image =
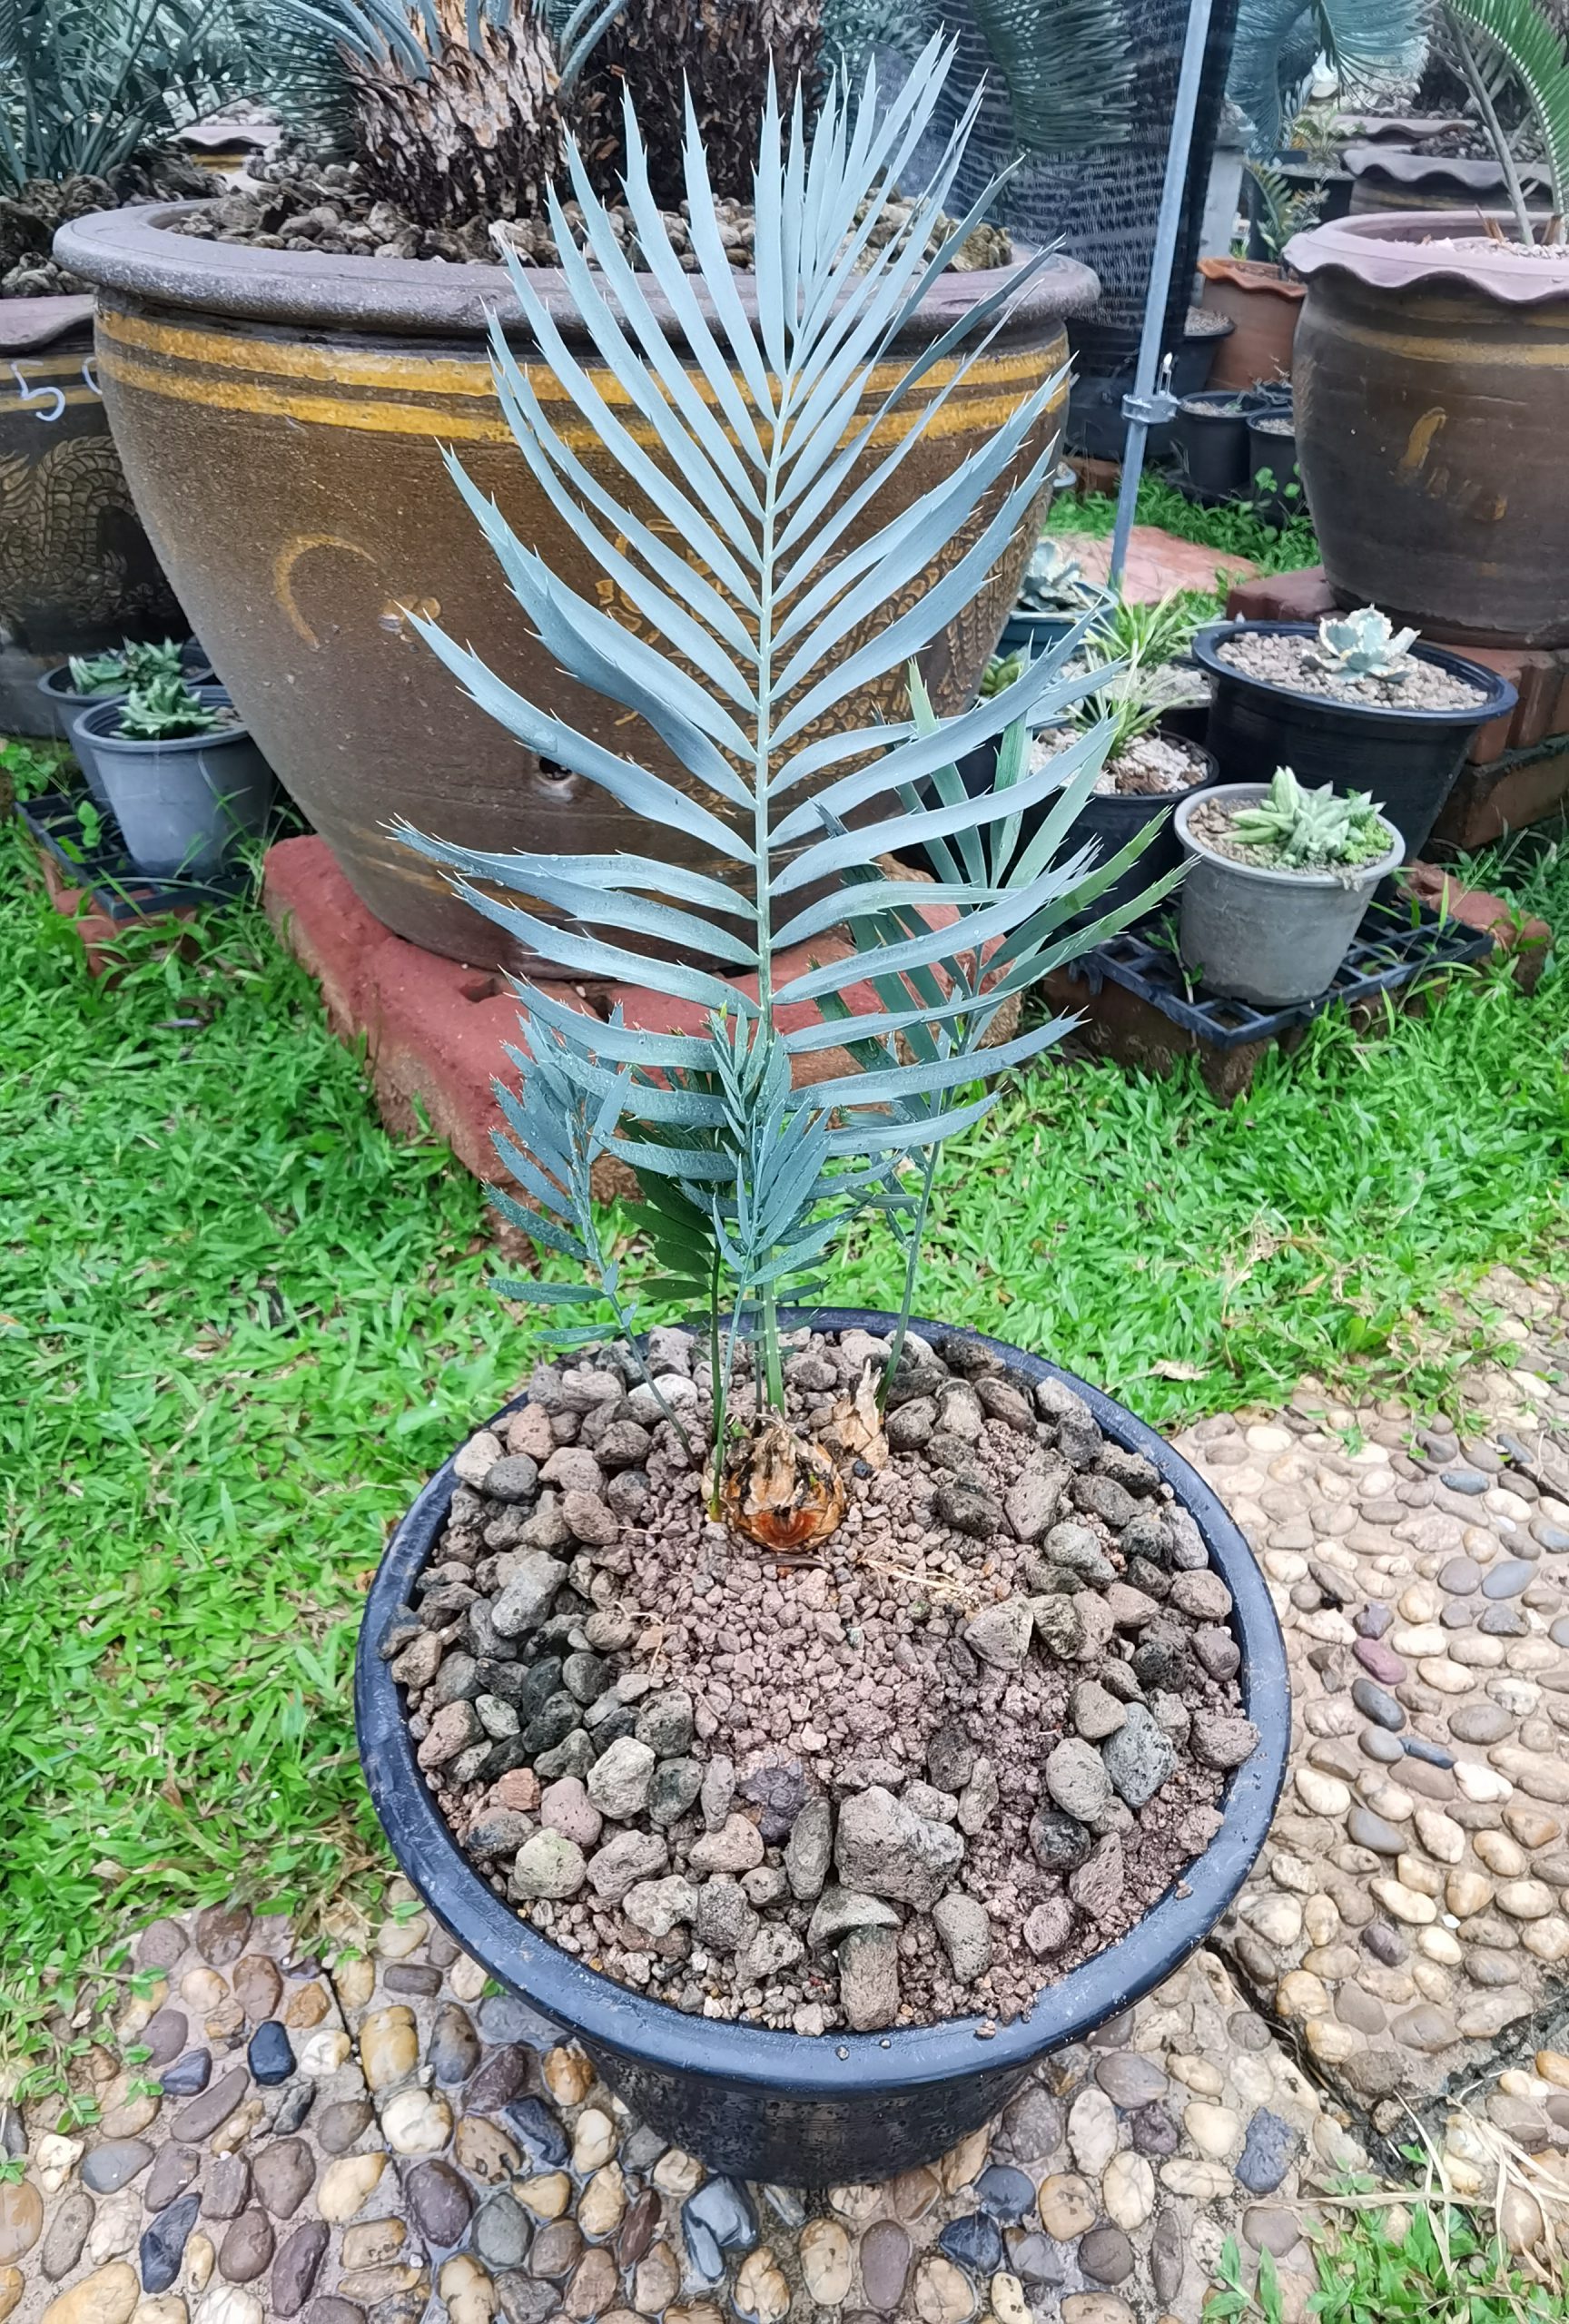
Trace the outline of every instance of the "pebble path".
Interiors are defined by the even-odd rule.
[[[1177,1440],[1232,1508],[1265,1568],[1286,1627],[1294,1679],[1293,1767],[1267,1850],[1209,1949],[1089,2042],[1058,2053],[994,2122],[933,2163],[883,2183],[811,2191],[731,2184],[636,2122],[547,2021],[487,1983],[397,1878],[371,1930],[344,1921],[317,1957],[302,1954],[288,1918],[223,1906],[143,1929],[113,2007],[113,2036],[74,2062],[78,2089],[96,2101],[92,2127],[62,2132],[60,2100],[0,2107],[0,2151],[24,2171],[0,2180],[0,2324],[784,2324],[893,2318],[923,2324],[1196,2324],[1225,2237],[1278,2260],[1286,2324],[1301,2324],[1315,2279],[1303,2229],[1342,2173],[1386,2160],[1422,2113],[1458,2189],[1485,2184],[1489,2123],[1554,2171],[1569,2148],[1569,2052],[1554,2036],[1569,2006],[1569,1340],[1553,1295],[1491,1277],[1515,1363],[1479,1367],[1467,1387],[1486,1424],[1465,1435],[1394,1404],[1351,1410],[1300,1389],[1285,1413],[1211,1418]],[[1528,2244],[1542,2226],[1528,2193],[1508,2224]]]

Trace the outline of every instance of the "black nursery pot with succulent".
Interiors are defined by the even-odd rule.
[[[926,258],[958,141],[870,275],[855,268],[863,235],[938,101],[942,73],[929,55],[863,144],[834,134],[847,95],[833,85],[816,138],[768,110],[761,136],[755,319],[735,296],[696,149],[685,156],[717,402],[661,391],[672,361],[652,304],[631,298],[611,220],[585,200],[577,295],[594,370],[558,339],[521,271],[518,302],[637,498],[654,483],[665,525],[656,531],[585,478],[498,337],[497,382],[520,451],[640,620],[635,635],[548,570],[453,460],[456,483],[562,668],[656,730],[687,777],[682,788],[513,693],[460,643],[421,623],[433,650],[512,734],[662,826],[677,822],[728,868],[725,881],[642,856],[485,855],[410,832],[467,898],[568,975],[639,984],[688,1030],[587,1017],[529,984],[498,1152],[521,1193],[494,1197],[538,1253],[575,1273],[504,1286],[543,1310],[561,1354],[447,1463],[398,1531],[373,1588],[360,1640],[356,1700],[367,1780],[398,1856],[442,1922],[490,1972],[582,2040],[605,2078],[660,2130],[733,2173],[795,2184],[882,2175],[941,2151],[1002,2103],[1041,2052],[1081,2034],[1170,1973],[1223,1912],[1261,1843],[1284,1766],[1287,1687],[1279,1631],[1248,1549],[1194,1473],[1135,1418],[1024,1350],[913,1318],[918,1257],[944,1146],[996,1102],[983,1082],[1048,1048],[1064,1019],[1009,1030],[1011,1002],[1139,908],[1096,912],[1148,840],[1102,862],[1075,827],[1111,741],[1103,719],[1031,767],[1028,734],[1106,677],[1067,671],[1067,645],[946,724],[933,714],[913,665],[989,570],[1049,472],[1048,384],[922,505],[838,556],[843,477],[864,461],[871,502],[899,458],[868,424],[825,457],[823,422],[883,364],[943,252]],[[642,1333],[590,1191],[604,1157],[635,1172],[660,1285],[696,1325]],[[897,1311],[868,1316],[824,1305],[837,1241],[882,1231],[903,1275]],[[913,838],[942,866],[942,921],[882,859]],[[856,691],[908,669],[909,716],[846,729]],[[969,798],[955,755],[1002,735],[996,787]],[[695,287],[654,231],[646,261],[674,306]],[[942,543],[972,524],[974,546],[933,589],[914,589]],[[658,471],[617,417],[628,399],[662,439]],[[704,562],[671,557],[666,527]]]
[[[1289,764],[1306,785],[1377,795],[1405,840],[1407,862],[1419,856],[1478,729],[1513,708],[1516,692],[1508,682],[1483,665],[1417,642],[1414,629],[1395,632],[1387,617],[1370,606],[1314,624],[1220,623],[1197,635],[1193,655],[1215,682],[1207,740],[1225,783],[1267,781],[1276,767]]]

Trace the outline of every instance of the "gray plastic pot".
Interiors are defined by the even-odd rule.
[[[1328,873],[1273,870],[1244,864],[1215,853],[1189,829],[1192,813],[1201,807],[1252,805],[1265,796],[1266,784],[1244,783],[1216,785],[1184,797],[1175,810],[1175,833],[1189,862],[1179,901],[1179,949],[1185,968],[1212,994],[1278,1007],[1315,999],[1330,987],[1380,881],[1402,861],[1405,841],[1386,817],[1381,818],[1391,842],[1385,853],[1344,880]]]
[[[118,734],[122,703],[111,702],[85,712],[73,724],[73,741],[85,769],[90,755],[133,862],[141,872],[154,878],[203,878],[220,870],[240,839],[262,832],[276,793],[275,777],[247,729],[238,724],[192,736],[159,741],[136,740]],[[193,689],[203,703],[227,708],[225,689],[213,685]]]

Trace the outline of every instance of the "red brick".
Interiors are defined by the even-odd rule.
[[[1548,818],[1561,812],[1569,799],[1569,747],[1545,749],[1540,755],[1499,772],[1487,765],[1465,765],[1436,824],[1433,838],[1462,849],[1475,849],[1501,838],[1508,832]]]
[[[1227,615],[1251,621],[1317,622],[1336,610],[1336,601],[1329,589],[1322,566],[1248,579],[1231,588],[1226,600]]]
[[[1515,979],[1525,991],[1534,990],[1540,978],[1554,933],[1546,921],[1535,917],[1521,920],[1508,900],[1489,891],[1462,886],[1447,868],[1420,860],[1406,867],[1401,876],[1406,890],[1423,902],[1475,930],[1491,935],[1496,953],[1513,956]]]
[[[503,1122],[492,1085],[497,1075],[511,1078],[502,1046],[519,1041],[518,1005],[504,978],[434,955],[393,935],[358,900],[324,841],[310,836],[279,842],[267,853],[263,903],[279,935],[320,984],[332,1027],[346,1040],[363,1035],[379,1109],[387,1126],[400,1135],[416,1132],[420,1110],[466,1167],[483,1179],[498,1175],[490,1132]],[[597,1012],[620,1003],[628,1025],[646,1029],[696,1031],[706,1021],[700,1008],[632,987],[597,988],[592,1004],[582,989],[562,984],[548,988],[566,1005]],[[775,969],[780,983],[849,950],[844,940],[826,936],[778,957]],[[837,1047],[798,1060],[797,1080],[804,1085],[854,1069],[847,1052]],[[815,1004],[805,1001],[778,1012],[785,1030],[819,1019]],[[871,985],[859,981],[844,997],[857,1014],[880,1006]],[[1018,1003],[1001,1009],[991,1038],[1005,1039],[1017,1027]],[[954,907],[932,903],[927,916],[943,925],[958,918]],[[602,1191],[624,1191],[628,1181],[611,1165]],[[755,993],[755,978],[736,982]]]
[[[189,953],[194,943],[178,933],[179,928],[196,915],[193,906],[172,906],[160,912],[139,917],[133,921],[120,921],[94,905],[91,892],[68,884],[55,858],[41,846],[37,852],[47,891],[56,911],[70,922],[83,947],[85,965],[93,978],[113,977],[123,964],[120,947],[128,927],[168,929],[171,939]]]

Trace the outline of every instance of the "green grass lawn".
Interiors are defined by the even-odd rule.
[[[123,975],[94,983],[14,825],[0,831],[0,1328],[5,1538],[0,1564],[0,1991],[16,2033],[40,1991],[134,1919],[244,1887],[282,1900],[321,1896],[377,1846],[355,1767],[348,1685],[357,1605],[390,1521],[472,1422],[504,1398],[527,1366],[528,1334],[487,1289],[482,1197],[435,1144],[396,1144],[377,1125],[360,1062],[329,1035],[314,990],[249,906],[206,922],[191,960],[133,944]],[[919,1300],[923,1312],[992,1327],[1051,1353],[1160,1419],[1285,1395],[1300,1369],[1441,1391],[1472,1339],[1446,1319],[1443,1295],[1497,1259],[1556,1269],[1563,1255],[1569,979],[1555,963],[1530,1000],[1499,975],[1465,982],[1375,1040],[1332,1023],[1229,1112],[1186,1075],[1159,1085],[1106,1068],[1045,1063],[951,1157]],[[836,1277],[845,1300],[883,1305],[894,1281],[886,1246],[861,1239]],[[1569,911],[1569,877],[1534,859],[1535,901]]]

